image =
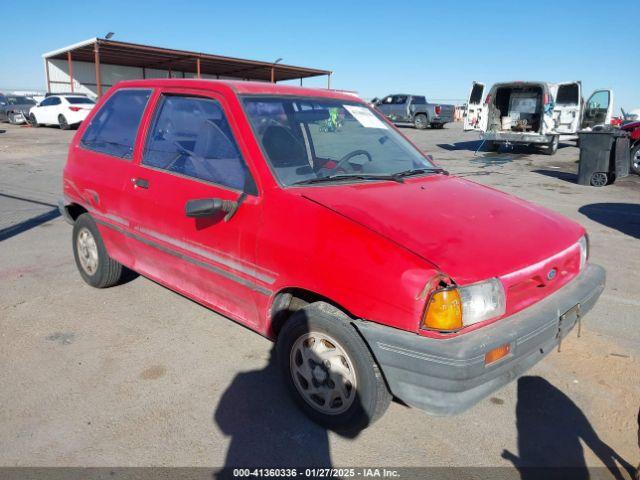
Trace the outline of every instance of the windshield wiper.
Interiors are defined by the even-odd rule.
[[[354,173],[352,174],[336,174],[323,177],[319,177],[302,180],[294,183],[291,185],[299,185],[308,184],[323,183],[335,181],[356,179],[359,180],[388,180],[400,183],[404,183],[401,177],[395,175],[378,174]]]
[[[441,168],[433,168],[425,168],[411,169],[399,172],[393,174],[394,177],[399,178],[416,175],[425,174],[440,174],[449,175],[449,172]]]

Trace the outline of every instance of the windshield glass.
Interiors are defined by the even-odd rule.
[[[7,100],[8,104],[12,105],[29,104],[35,104],[35,101],[27,97],[23,96],[7,96]]]
[[[96,103],[92,100],[88,98],[84,97],[66,97],[66,100],[71,104],[92,104]]]
[[[345,175],[366,175],[371,177],[398,173],[416,169],[432,169],[437,168],[405,139],[391,128],[371,109],[359,103],[330,99],[282,97],[251,97],[243,98],[245,110],[266,156],[279,181],[287,186],[315,179],[341,175],[343,181]]]

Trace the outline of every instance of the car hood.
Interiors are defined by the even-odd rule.
[[[463,179],[441,175],[432,175],[427,177],[406,179],[405,183],[382,182],[308,187],[301,192],[304,198],[322,205],[411,251],[433,264],[460,284],[466,284],[510,273],[548,258],[575,243],[584,231],[581,226],[553,212],[510,195]]]

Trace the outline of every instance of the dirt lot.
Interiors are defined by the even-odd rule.
[[[583,224],[591,236],[592,260],[608,269],[607,290],[584,322],[581,339],[572,334],[562,345],[562,353],[554,353],[525,376],[460,416],[436,419],[394,402],[384,418],[356,438],[345,438],[310,424],[292,405],[270,363],[271,344],[259,336],[142,277],[103,292],[84,285],[73,264],[69,226],[58,217],[54,206],[60,191],[60,177],[71,133],[49,128],[21,128],[6,125],[0,141],[0,466],[194,466],[315,464],[341,466],[505,466],[527,464],[597,466],[639,462],[635,418],[640,401],[640,300],[637,296],[640,266],[640,177],[634,176],[600,189],[575,185],[578,151],[573,144],[564,144],[553,158],[524,151],[476,154],[477,136],[463,133],[457,124],[443,130],[403,131],[452,173],[509,192],[559,212]]]

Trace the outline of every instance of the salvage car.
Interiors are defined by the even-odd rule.
[[[411,124],[418,129],[426,129],[428,125],[432,128],[443,128],[446,123],[454,121],[455,105],[437,104],[429,103],[424,96],[404,94],[393,94],[385,97],[381,100],[375,101],[375,106],[396,125]]]
[[[575,139],[578,131],[604,125],[609,125],[612,117],[613,103],[613,91],[605,89],[595,90],[585,104],[582,97],[582,86],[580,81],[562,83],[532,82],[518,82],[496,83],[484,97],[485,85],[478,82],[473,82],[468,101],[466,114],[464,118],[464,131],[481,131],[487,150],[497,150],[501,145],[510,144],[541,147],[544,154],[555,155],[559,145],[560,137]]]
[[[28,97],[21,95],[4,94],[0,92],[0,121],[8,122],[12,124],[18,124],[25,123],[28,117],[29,111],[36,103],[35,101]]]
[[[49,95],[37,105],[31,108],[29,112],[29,121],[33,127],[38,127],[43,125],[56,126],[63,130],[67,130],[76,127],[84,120],[95,105],[94,101],[83,95],[61,95]]]
[[[413,145],[385,117],[354,96],[334,91],[262,83],[173,79],[149,79],[117,83],[101,100],[73,137],[64,171],[60,211],[73,226],[72,249],[81,278],[97,289],[117,285],[131,269],[275,341],[276,358],[287,388],[301,409],[326,428],[362,429],[382,415],[393,396],[431,414],[446,415],[463,411],[512,380],[552,351],[593,306],[604,287],[605,271],[588,261],[588,240],[584,228],[562,216],[496,190],[448,174]],[[341,130],[328,130],[324,124],[333,115],[341,118]]]
[[[630,167],[633,172],[640,175],[640,121],[636,121],[623,124],[620,128],[625,131],[629,132],[630,140]]]

